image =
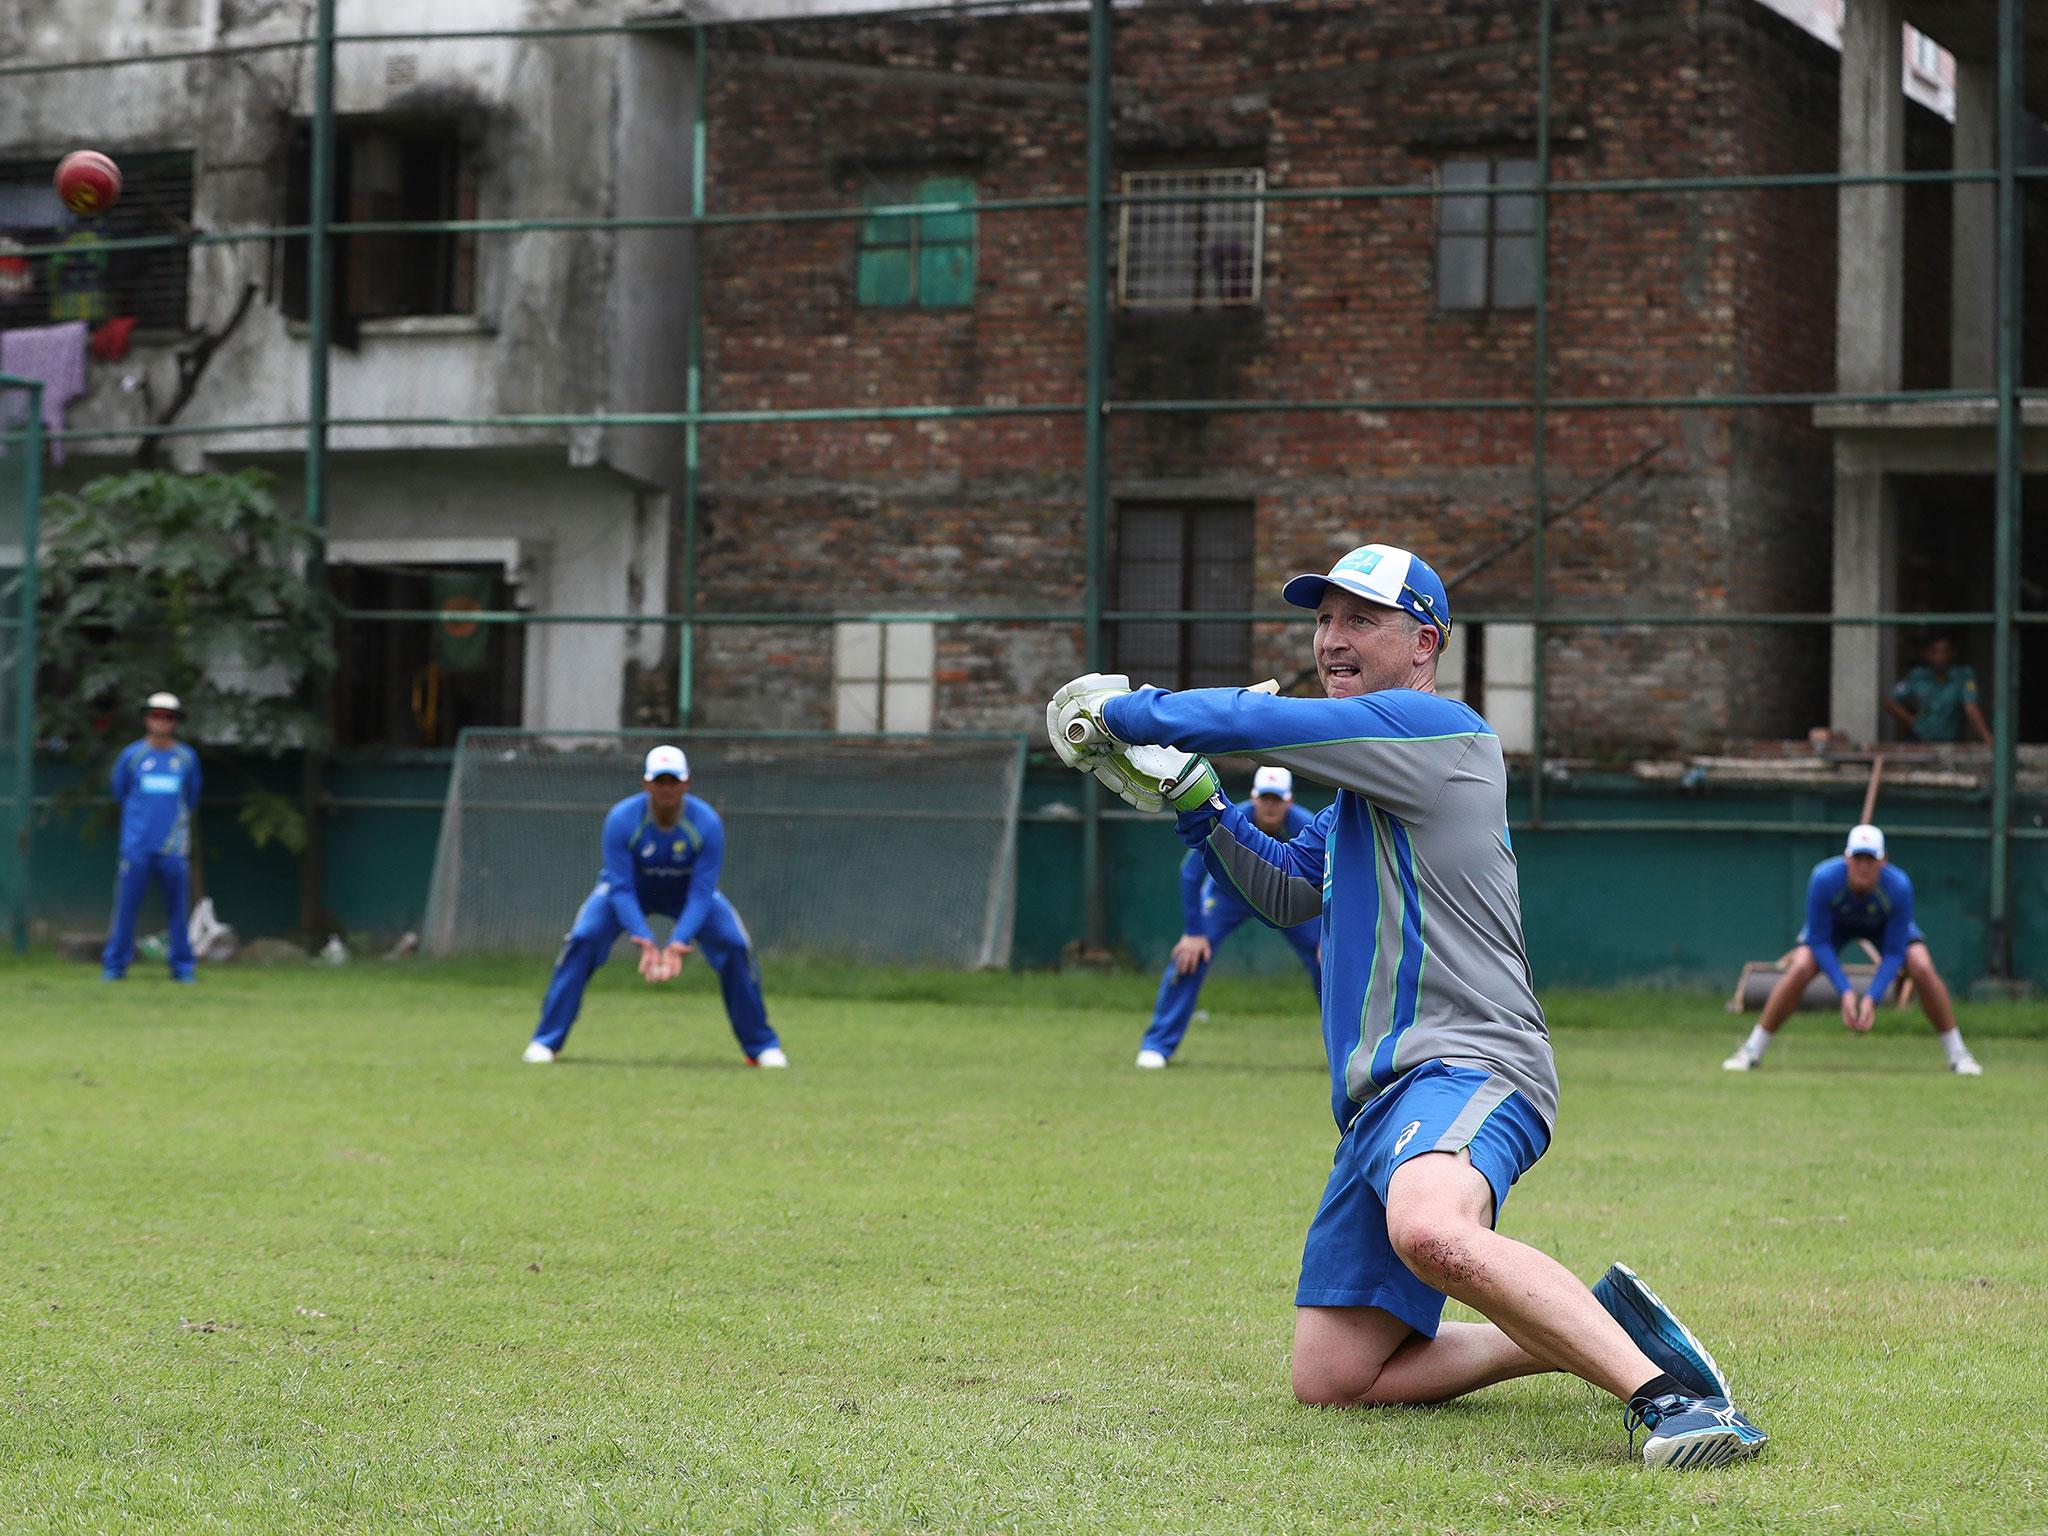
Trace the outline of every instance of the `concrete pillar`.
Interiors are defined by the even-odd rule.
[[[1996,189],[1990,182],[1953,185],[1952,191],[1951,387],[1993,389],[1995,368]],[[1956,59],[1956,117],[1953,135],[1953,163],[1956,170],[1990,170],[1996,162],[1996,82],[1993,62]]]
[[[1904,187],[1892,184],[1840,188],[1839,201],[1837,324],[1837,378],[1842,391],[1889,391],[1901,387],[1902,371]],[[1840,102],[1840,173],[1879,174],[1904,170],[1905,104],[1902,82],[1903,0],[1849,0],[1843,24]]]
[[[1833,603],[1835,613],[1891,612],[1896,606],[1898,505],[1894,483],[1875,468],[1846,468],[1838,459],[1834,475]],[[1892,631],[1872,626],[1835,628],[1831,653],[1830,726],[1862,743],[1878,740],[1882,693],[1894,680]]]

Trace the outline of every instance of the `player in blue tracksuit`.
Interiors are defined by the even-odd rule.
[[[1498,737],[1471,708],[1435,693],[1436,659],[1451,630],[1448,596],[1438,575],[1409,551],[1371,544],[1349,552],[1329,573],[1294,577],[1283,597],[1317,613],[1313,650],[1324,699],[1279,698],[1255,689],[1129,690],[1128,679],[1091,674],[1060,689],[1047,713],[1057,751],[1078,770],[1116,777],[1111,755],[1142,776],[1141,747],[1251,755],[1337,788],[1336,801],[1290,842],[1269,837],[1215,791],[1214,772],[1198,757],[1163,771],[1148,793],[1181,812],[1178,832],[1272,924],[1322,921],[1322,1013],[1338,1142],[1325,1192],[1304,1246],[1294,1337],[1293,1384],[1301,1401],[1335,1406],[1439,1402],[1515,1376],[1563,1369],[1615,1394],[1646,1438],[1646,1465],[1704,1469],[1758,1451],[1766,1437],[1729,1402],[1726,1380],[1710,1356],[1630,1270],[1617,1264],[1592,1292],[1553,1258],[1494,1229],[1511,1184],[1547,1150],[1558,1102],[1557,1072],[1523,946],[1516,865],[1507,825],[1505,761]],[[1447,1294],[1478,1310],[1487,1323],[1442,1322]]]
[[[201,775],[196,751],[174,738],[182,713],[180,701],[170,693],[155,693],[148,698],[144,712],[145,736],[122,750],[110,774],[111,793],[120,813],[119,860],[111,930],[101,958],[104,979],[123,980],[135,951],[135,926],[145,891],[153,882],[161,889],[167,913],[169,970],[174,980],[191,983],[195,978],[188,930],[189,852],[191,821],[200,797]]]
[[[1746,1071],[1758,1067],[1774,1035],[1798,1006],[1814,976],[1823,974],[1837,991],[1843,1025],[1861,1033],[1872,1028],[1876,1007],[1902,969],[1912,979],[1952,1071],[1964,1076],[1980,1076],[1982,1070],[1961,1039],[1949,994],[1914,917],[1913,886],[1904,871],[1888,863],[1883,832],[1874,825],[1860,824],[1850,830],[1843,855],[1818,863],[1809,879],[1805,921],[1788,966],[1767,999],[1760,1019],[1745,1042],[1723,1064],[1727,1070]],[[1879,964],[1866,991],[1859,996],[1841,965],[1839,950],[1856,941],[1867,941],[1879,949]]]
[[[767,1020],[756,959],[745,926],[718,886],[725,848],[722,821],[706,802],[688,795],[688,762],[680,748],[660,745],[646,755],[642,792],[620,801],[606,814],[602,835],[603,867],[595,890],[582,906],[566,939],[545,995],[540,1020],[524,1059],[532,1064],[555,1061],[576,1018],[587,983],[623,933],[640,949],[640,974],[651,983],[673,979],[687,954],[700,949],[719,979],[728,1021],[750,1065],[785,1068],[788,1060]],[[669,944],[661,946],[647,922],[650,913],[675,919]]]
[[[1184,925],[1162,975],[1153,1018],[1136,1058],[1138,1068],[1163,1068],[1178,1047],[1190,1023],[1208,967],[1225,940],[1248,919],[1258,916],[1232,886],[1220,884],[1207,873],[1200,851],[1191,849],[1183,861],[1180,878]],[[1284,768],[1268,766],[1256,770],[1253,796],[1236,807],[1270,835],[1291,839],[1305,829],[1312,818],[1293,802],[1292,775]],[[1320,999],[1320,922],[1312,920],[1281,930],[1309,974],[1312,988]]]

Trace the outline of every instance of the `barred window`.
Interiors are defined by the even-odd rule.
[[[106,240],[191,233],[193,157],[189,150],[124,154],[119,158],[124,184],[122,197],[110,208],[93,215],[75,215],[62,205],[52,184],[57,158],[0,161],[0,329],[39,326],[76,319],[95,324],[114,317],[134,317],[141,329],[186,330],[189,248],[182,244],[156,249],[106,252],[97,248]],[[63,245],[60,253],[31,257],[12,254],[21,247]]]
[[[1246,504],[1125,505],[1118,508],[1117,607],[1137,611],[1248,611],[1252,602],[1253,552],[1252,508]],[[1250,680],[1251,628],[1249,621],[1133,621],[1118,623],[1115,641],[1116,669],[1141,682],[1171,688],[1244,685]]]
[[[1478,193],[1467,196],[1445,196],[1438,200],[1437,304],[1440,310],[1533,309],[1537,248],[1536,197],[1528,193]],[[1534,185],[1537,180],[1537,161],[1519,158],[1477,158],[1446,161],[1440,167],[1440,184],[1446,189],[1495,185]]]
[[[1120,211],[1118,298],[1123,307],[1184,310],[1257,305],[1261,300],[1264,203],[1251,199],[1216,201],[1214,194],[1260,193],[1266,188],[1263,169],[1220,169],[1214,170],[1127,173],[1121,182],[1125,196],[1187,195],[1188,201],[1124,203]]]

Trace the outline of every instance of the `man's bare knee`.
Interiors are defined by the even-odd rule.
[[[1319,1362],[1305,1362],[1298,1357],[1293,1364],[1292,1385],[1295,1397],[1303,1406],[1334,1407],[1360,1406],[1368,1402],[1378,1371],[1363,1379],[1354,1374],[1348,1376]]]
[[[1404,1208],[1398,1220],[1389,1219],[1390,1243],[1404,1264],[1428,1286],[1455,1295],[1472,1276],[1476,1268],[1469,1241],[1472,1224],[1462,1213],[1427,1207],[1419,1209]]]
[[[1820,973],[1820,968],[1810,948],[1801,946],[1795,953],[1787,969],[1787,976],[1801,984],[1809,982]]]

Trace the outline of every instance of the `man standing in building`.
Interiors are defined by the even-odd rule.
[[[568,933],[545,995],[540,1021],[522,1059],[534,1065],[555,1062],[578,1014],[585,987],[623,932],[640,949],[639,972],[651,984],[674,979],[691,951],[700,947],[719,980],[728,1021],[749,1065],[782,1069],[789,1062],[766,1016],[756,959],[745,926],[718,886],[724,854],[723,822],[705,801],[688,795],[689,767],[682,749],[666,744],[649,750],[644,763],[642,791],[616,803],[604,818],[601,877]],[[669,943],[660,945],[647,922],[649,912],[675,919]]]
[[[1180,878],[1184,922],[1182,936],[1175,944],[1161,980],[1154,1016],[1135,1060],[1139,1069],[1163,1069],[1187,1032],[1208,967],[1228,936],[1255,913],[1233,886],[1221,885],[1207,873],[1200,852],[1191,848],[1183,861]],[[1305,830],[1312,818],[1294,804],[1292,774],[1285,768],[1268,765],[1255,770],[1252,797],[1237,804],[1265,834],[1287,842]],[[1312,920],[1281,930],[1308,972],[1312,987],[1320,1000],[1319,921]]]
[[[1297,575],[1283,597],[1316,613],[1313,652],[1324,699],[1279,698],[1253,689],[1128,692],[1128,679],[1089,675],[1063,687],[1048,711],[1055,747],[1072,766],[1100,775],[1159,761],[1138,747],[1171,748],[1174,764],[1131,802],[1173,805],[1182,837],[1271,921],[1290,926],[1320,914],[1323,927],[1323,1023],[1339,1139],[1330,1180],[1308,1234],[1296,1301],[1293,1388],[1303,1403],[1351,1406],[1436,1403],[1512,1377],[1563,1369],[1614,1394],[1648,1436],[1642,1453],[1648,1466],[1709,1467],[1758,1452],[1766,1436],[1729,1403],[1725,1379],[1706,1352],[1625,1266],[1612,1268],[1595,1294],[1547,1254],[1498,1234],[1494,1224],[1512,1183],[1546,1151],[1558,1100],[1556,1069],[1523,947],[1515,860],[1508,840],[1505,763],[1497,736],[1473,710],[1435,693],[1437,655],[1452,632],[1447,594],[1437,573],[1407,550],[1370,544],[1347,553],[1327,575]],[[1269,837],[1219,795],[1208,763],[1183,753],[1251,753],[1338,788],[1336,802],[1289,843]],[[1441,1322],[1446,1295],[1481,1311],[1487,1323]]]
[[[1895,685],[1892,697],[1883,701],[1886,711],[1896,719],[1912,739],[1930,742],[1959,742],[1966,722],[1978,741],[1988,745],[1994,739],[1978,702],[1978,687],[1973,668],[1955,663],[1955,645],[1947,635],[1938,635],[1926,642],[1922,662]]]
[[[1853,1031],[1866,1032],[1873,1026],[1875,1009],[1902,968],[1918,988],[1922,1008],[1935,1029],[1951,1071],[1970,1077],[1983,1071],[1962,1041],[1949,994],[1914,917],[1913,887],[1904,871],[1887,863],[1884,834],[1875,825],[1861,824],[1850,830],[1843,855],[1819,863],[1810,875],[1805,922],[1788,968],[1769,994],[1760,1020],[1747,1039],[1722,1065],[1730,1071],[1747,1071],[1760,1067],[1765,1051],[1816,975],[1826,975],[1838,992],[1843,1025]],[[1842,967],[1838,950],[1855,940],[1867,940],[1878,946],[1881,960],[1866,992],[1859,997]]]
[[[143,713],[145,735],[121,751],[110,774],[111,793],[120,815],[120,849],[113,918],[102,960],[102,976],[108,980],[122,980],[134,955],[136,918],[147,887],[154,881],[163,894],[168,923],[168,964],[173,981],[189,983],[195,979],[188,930],[189,853],[191,821],[200,796],[201,776],[196,751],[175,739],[183,710],[176,695],[162,691],[148,696]]]

